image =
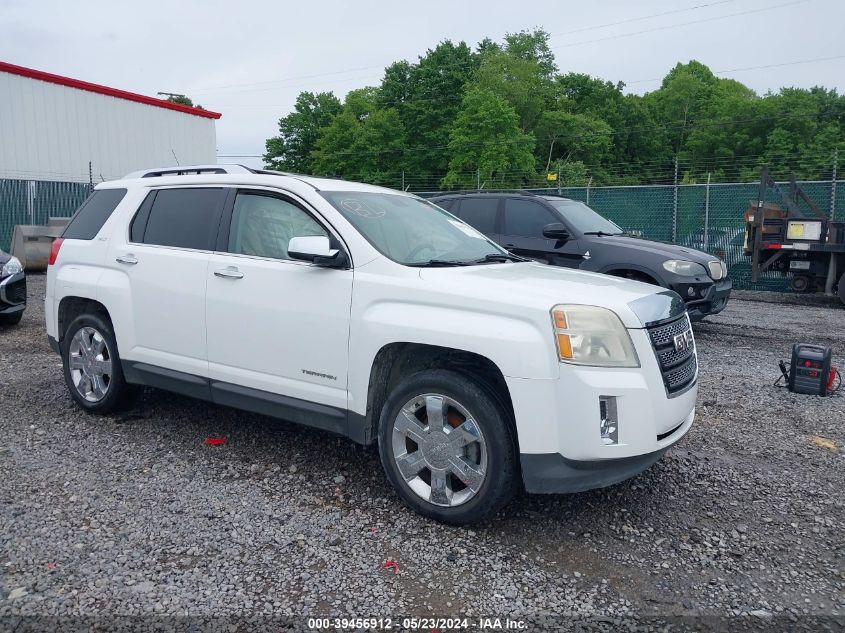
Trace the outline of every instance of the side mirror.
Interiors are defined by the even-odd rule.
[[[544,226],[543,231],[543,237],[550,239],[554,239],[560,241],[565,241],[571,238],[570,233],[562,223],[551,223]]]
[[[288,245],[288,256],[293,259],[311,262],[319,266],[334,267],[339,267],[345,264],[345,256],[339,249],[330,249],[330,242],[328,237],[324,236],[303,236],[291,238]]]

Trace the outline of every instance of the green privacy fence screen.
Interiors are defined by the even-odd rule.
[[[644,238],[676,243],[706,251],[723,257],[729,265],[736,288],[783,289],[787,288],[782,276],[771,272],[757,284],[751,284],[749,260],[742,255],[744,223],[743,216],[749,202],[757,199],[758,183],[712,183],[689,185],[658,185],[599,187],[568,187],[526,190],[534,193],[560,195],[583,201],[627,231],[636,233]],[[8,250],[13,229],[16,224],[46,224],[49,217],[69,217],[92,190],[88,183],[54,181],[0,179],[0,248]],[[845,181],[812,181],[799,184],[821,211],[839,220],[845,219]],[[779,202],[778,194],[768,191],[767,201]],[[430,197],[435,192],[420,192],[421,196]],[[784,191],[788,191],[787,183],[779,183]]]
[[[87,183],[56,181],[0,179],[0,249],[8,250],[15,224],[46,224],[50,217],[69,217],[91,192],[92,186]]]

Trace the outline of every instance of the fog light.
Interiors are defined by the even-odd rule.
[[[618,421],[616,397],[612,396],[599,396],[600,416],[600,430],[602,442],[606,445],[613,445],[618,444]]]

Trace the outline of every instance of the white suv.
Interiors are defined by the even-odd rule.
[[[647,468],[692,427],[697,389],[697,355],[684,303],[676,294],[641,283],[534,263],[515,257],[457,218],[416,196],[363,184],[227,166],[198,166],[142,172],[100,185],[74,217],[51,253],[45,304],[47,330],[52,347],[62,356],[66,383],[75,401],[88,412],[105,413],[127,403],[136,385],[147,385],[336,432],[364,445],[378,442],[383,468],[402,499],[423,515],[455,524],[484,520],[499,510],[522,485],[530,493],[576,492],[621,481]]]

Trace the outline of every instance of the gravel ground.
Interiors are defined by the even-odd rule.
[[[723,314],[696,326],[701,368],[698,418],[690,434],[640,477],[608,489],[566,496],[522,496],[494,521],[471,529],[450,528],[424,519],[402,506],[383,477],[376,452],[326,434],[148,389],[132,413],[97,419],[74,408],[61,378],[59,358],[49,351],[43,326],[43,276],[30,277],[30,303],[22,325],[0,332],[0,630],[20,616],[226,615],[245,626],[267,616],[405,616],[453,616],[519,618],[531,628],[650,626],[683,622],[693,628],[764,624],[767,629],[842,627],[845,613],[844,397],[798,396],[772,386],[779,358],[788,358],[793,341],[832,343],[837,365],[845,366],[845,312],[837,308],[733,300]],[[211,435],[229,438],[225,446],[205,446]],[[400,571],[382,567],[390,559]]]

